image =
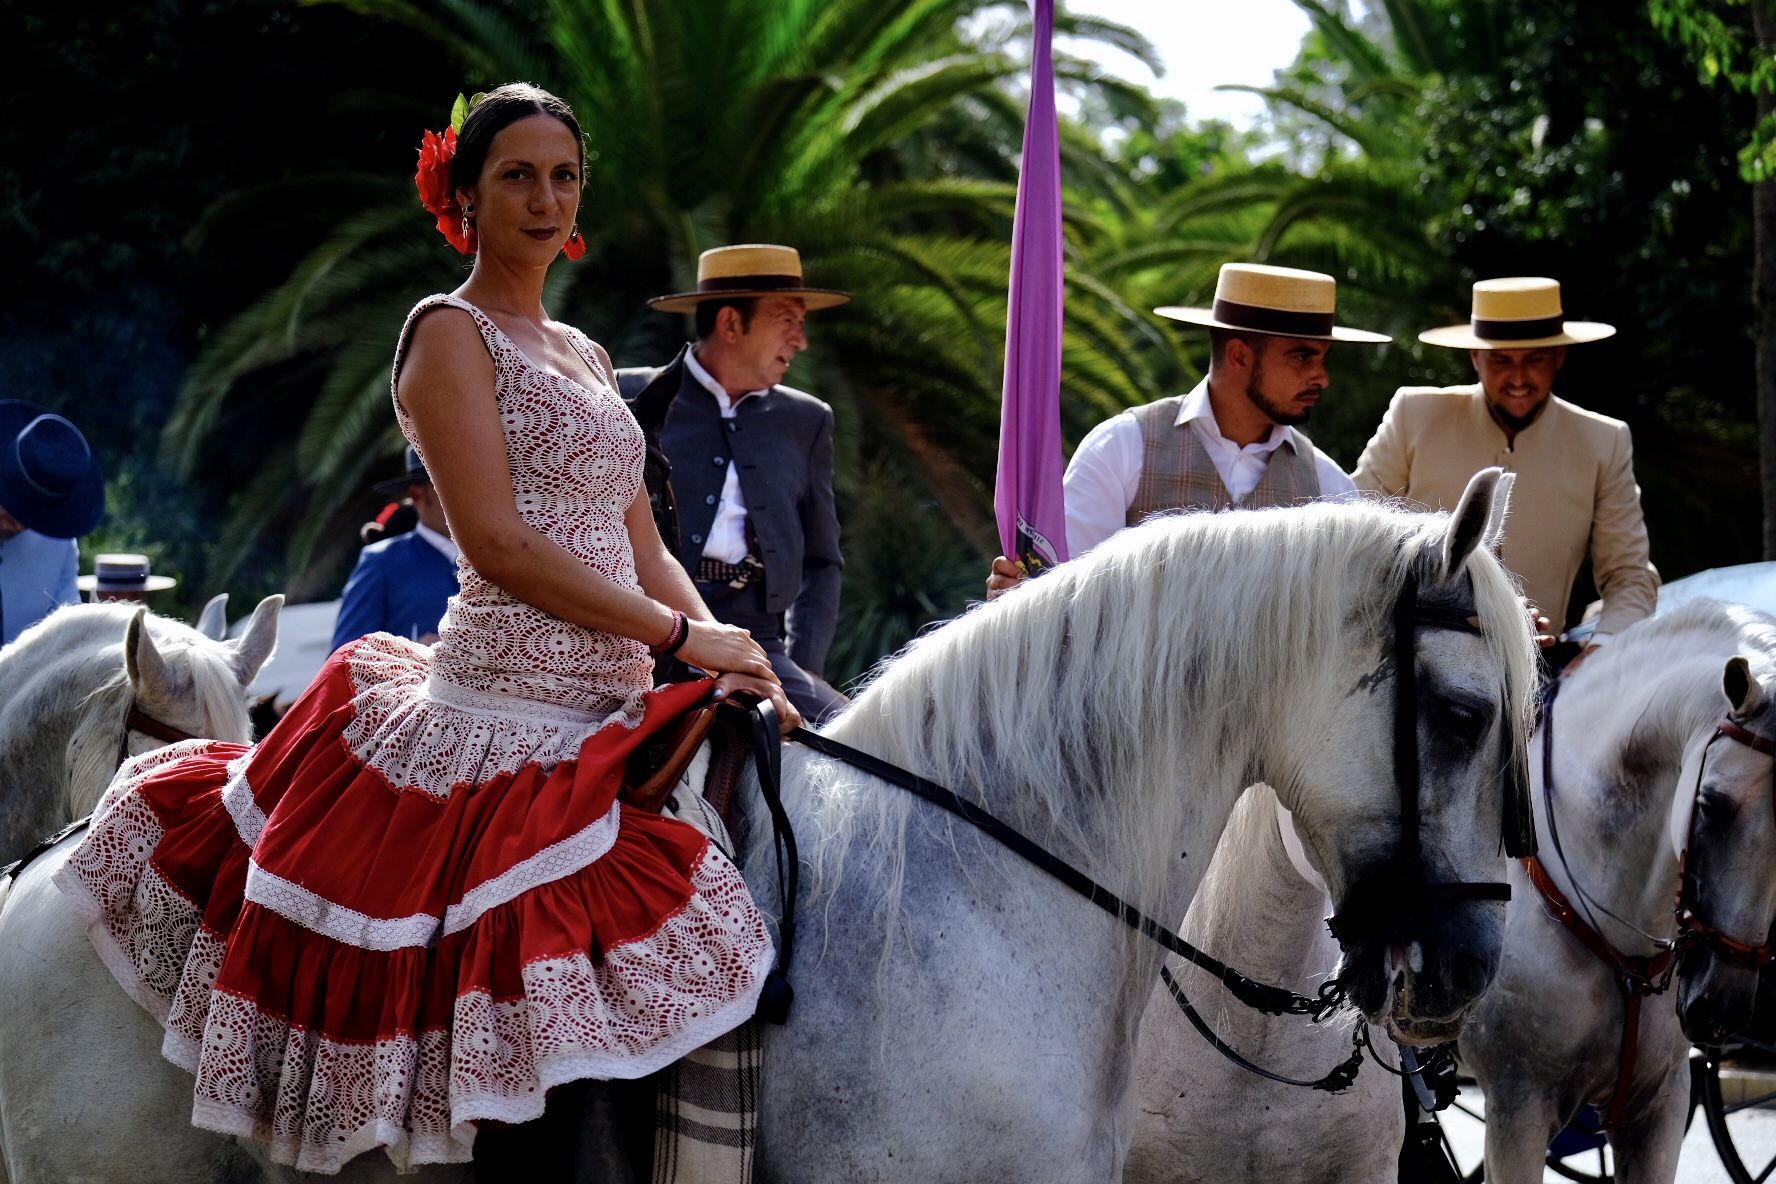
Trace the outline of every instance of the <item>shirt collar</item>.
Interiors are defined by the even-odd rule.
[[[1223,435],[1215,418],[1209,398],[1208,381],[1206,376],[1183,400],[1173,426],[1181,427],[1192,422],[1197,423],[1209,442],[1221,444],[1232,450],[1242,450]],[[1256,444],[1245,446],[1245,450],[1269,453],[1286,444],[1294,451],[1300,451],[1293,438],[1293,428],[1273,423],[1269,436]]]
[[[457,561],[461,551],[452,539],[428,527],[422,523],[415,523],[414,532],[436,549],[454,565]]]
[[[691,347],[685,354],[686,369],[699,384],[713,395],[724,410],[731,408],[748,397],[767,393],[768,388],[743,393],[738,399],[730,396],[725,387],[704,368],[697,357],[695,348]]]

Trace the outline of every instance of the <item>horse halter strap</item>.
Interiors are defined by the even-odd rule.
[[[1680,855],[1679,889],[1675,908],[1678,930],[1678,944],[1684,948],[1706,948],[1731,965],[1755,969],[1770,964],[1776,952],[1769,940],[1756,944],[1744,942],[1703,921],[1696,913],[1693,870],[1687,857],[1694,835],[1695,820],[1708,749],[1718,740],[1724,737],[1773,758],[1772,809],[1776,812],[1776,741],[1750,731],[1732,720],[1729,715],[1723,715],[1705,745],[1691,799],[1685,834],[1685,849]]]
[[[120,737],[118,764],[122,764],[129,754],[129,737],[132,732],[138,732],[170,744],[199,738],[151,716],[137,707],[133,699],[124,719],[124,727]]]
[[[1393,764],[1399,803],[1400,837],[1397,855],[1387,873],[1348,895],[1344,906],[1326,922],[1341,948],[1376,932],[1399,932],[1423,913],[1426,905],[1467,900],[1510,900],[1511,888],[1504,882],[1428,882],[1424,876],[1421,824],[1421,773],[1418,738],[1417,630],[1428,627],[1482,636],[1482,630],[1471,611],[1420,602],[1416,575],[1409,572],[1392,610],[1395,677]],[[1502,824],[1506,853],[1516,855],[1534,852],[1533,829],[1522,825],[1523,791],[1513,773],[1507,726],[1504,767],[1511,782],[1505,795]],[[1525,830],[1529,832],[1528,851],[1523,851]]]

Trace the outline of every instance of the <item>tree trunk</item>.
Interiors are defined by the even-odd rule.
[[[1776,559],[1776,178],[1767,177],[1753,184],[1755,363],[1763,517],[1763,559]],[[1776,47],[1776,11],[1767,1],[1751,4],[1755,35],[1761,53]],[[1776,111],[1776,95],[1760,91],[1755,95],[1759,126]]]

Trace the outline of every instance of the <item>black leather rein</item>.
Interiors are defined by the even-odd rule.
[[[788,734],[791,740],[895,785],[957,817],[1161,947],[1209,973],[1240,1002],[1266,1015],[1303,1015],[1318,1023],[1333,1013],[1343,1001],[1339,987],[1328,981],[1315,999],[1253,980],[1192,944],[990,812],[942,786],[860,750],[800,726]],[[1360,1048],[1318,1080],[1302,1080],[1281,1076],[1251,1062],[1218,1037],[1197,1012],[1168,968],[1161,967],[1161,977],[1191,1025],[1223,1056],[1241,1068],[1279,1083],[1336,1093],[1352,1086],[1364,1056]],[[798,882],[793,854],[789,857],[787,877],[782,851],[777,862],[783,903],[778,965],[761,1001],[760,1014],[770,1022],[784,1023],[792,992],[787,985],[787,970],[793,954],[794,911]],[[781,795],[774,708],[763,702],[754,721],[761,789],[781,839],[788,826]]]

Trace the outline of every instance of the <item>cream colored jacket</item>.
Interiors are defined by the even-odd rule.
[[[1559,628],[1564,623],[1574,579],[1589,549],[1603,606],[1597,632],[1610,635],[1653,613],[1659,580],[1649,561],[1648,540],[1633,471],[1630,431],[1626,424],[1552,397],[1542,414],[1511,443],[1489,413],[1479,385],[1442,388],[1408,387],[1399,389],[1352,476],[1358,488],[1406,498],[1433,509],[1452,510],[1473,473],[1493,464],[1518,474],[1501,555],[1507,567],[1519,577],[1525,592]]]

